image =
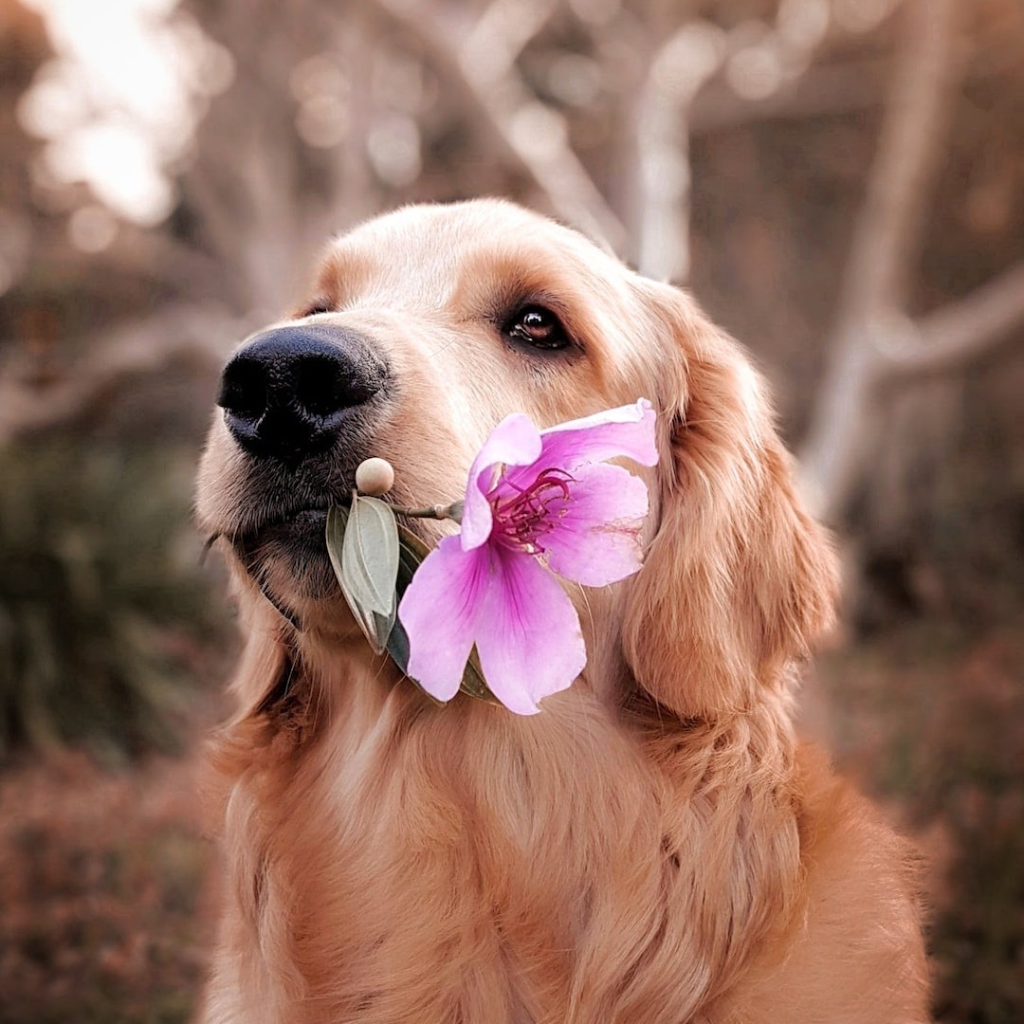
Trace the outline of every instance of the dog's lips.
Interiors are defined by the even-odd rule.
[[[321,600],[335,591],[336,583],[328,556],[325,533],[328,510],[326,505],[296,510],[263,522],[249,530],[233,534],[230,539],[234,552],[247,574],[259,583],[264,590],[289,606],[298,598]]]
[[[327,506],[316,506],[295,511],[264,525],[264,529],[270,527],[289,524],[325,523],[328,511]]]
[[[233,540],[236,547],[244,551],[251,551],[272,543],[288,545],[290,541],[305,544],[315,536],[322,541],[325,532],[328,507],[324,505],[298,509],[261,522],[252,528],[240,531],[234,535]]]

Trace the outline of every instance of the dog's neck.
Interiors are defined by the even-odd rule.
[[[299,747],[329,735],[342,754],[364,747],[368,739],[383,732],[415,730],[417,720],[430,716],[432,736],[446,732],[435,725],[445,715],[462,724],[471,720],[503,742],[516,743],[528,736],[527,747],[548,742],[559,746],[559,736],[585,726],[596,717],[626,725],[643,747],[675,751],[707,742],[734,745],[749,739],[751,757],[785,768],[796,742],[793,727],[793,686],[788,678],[757,687],[758,699],[744,707],[707,708],[700,714],[682,718],[647,695],[634,679],[612,632],[587,638],[591,654],[586,671],[570,690],[547,698],[541,715],[522,719],[503,708],[490,706],[461,693],[447,707],[440,707],[406,678],[386,655],[374,655],[360,634],[295,629],[279,620],[272,627],[269,620],[261,643],[264,686],[260,694],[241,695],[244,706],[234,724],[259,722],[268,745],[273,737],[277,750]],[[252,678],[252,667],[243,665],[241,678]],[[595,609],[595,620],[606,614],[609,609]],[[268,633],[275,637],[268,647]]]

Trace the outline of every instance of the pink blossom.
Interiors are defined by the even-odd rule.
[[[506,417],[491,433],[470,468],[460,534],[445,538],[418,568],[398,608],[410,645],[409,674],[438,700],[454,697],[475,643],[486,684],[501,702],[517,714],[536,714],[539,699],[570,686],[585,666],[586,656],[577,610],[554,574],[584,586],[604,586],[634,574],[641,566],[640,527],[649,507],[645,483],[622,467],[604,464],[604,460],[622,455],[644,465],[656,464],[655,414],[647,400],[541,431],[522,413]]]

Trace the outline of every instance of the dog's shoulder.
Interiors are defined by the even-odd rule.
[[[802,744],[797,751],[795,780],[804,882],[800,908],[765,944],[762,955],[711,1019],[722,1024],[767,1020],[797,1023],[822,1020],[823,1008],[828,1007],[828,1020],[853,1024],[919,1024],[928,1020],[928,967],[921,935],[922,899],[919,881],[921,861],[912,844],[891,827],[879,810],[850,783],[834,773],[826,755],[811,744]]]

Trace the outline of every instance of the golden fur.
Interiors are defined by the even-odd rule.
[[[504,202],[409,207],[365,224],[327,249],[306,316],[362,332],[387,356],[400,394],[374,421],[354,460],[379,453],[397,467],[396,501],[420,504],[459,497],[472,456],[501,416],[522,410],[544,426],[648,397],[658,410],[660,465],[640,472],[652,493],[645,566],[636,577],[603,590],[574,591],[590,658],[583,676],[527,719],[462,696],[440,709],[369,650],[319,565],[264,554],[255,564],[229,549],[248,642],[235,684],[239,711],[216,741],[223,851],[228,879],[223,925],[200,1020],[260,1024],[772,1024],[925,1022],[927,977],[909,852],[873,809],[793,735],[794,668],[832,616],[837,574],[828,540],[801,508],[759,379],[738,347],[713,327],[683,292],[642,279],[575,233]],[[198,516],[208,534],[231,538],[280,516],[282,495],[313,495],[314,484],[283,485],[256,474],[217,417],[200,470]],[[502,343],[494,318],[528,300],[556,310],[584,351],[534,355]],[[435,541],[447,526],[430,522],[420,532]]]

